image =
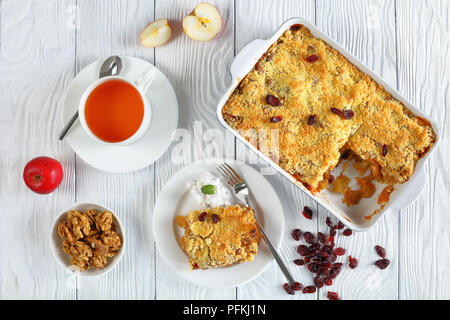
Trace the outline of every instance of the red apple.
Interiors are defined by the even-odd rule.
[[[61,164],[56,160],[52,158],[48,157],[38,157],[28,162],[24,169],[23,176],[25,183],[29,189],[37,193],[42,194],[47,194],[53,192],[60,184],[63,178],[63,170]]]

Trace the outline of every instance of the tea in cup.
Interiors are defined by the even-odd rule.
[[[119,76],[111,76],[102,78],[90,85],[83,95],[79,107],[79,115],[82,126],[89,135],[94,139],[100,142],[112,145],[127,145],[135,142],[141,138],[146,132],[150,124],[151,118],[151,108],[145,93],[155,77],[156,72],[153,67],[142,74],[135,83]]]

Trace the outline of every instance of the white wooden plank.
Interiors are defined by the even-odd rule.
[[[404,299],[439,299],[448,300],[450,296],[450,275],[448,271],[450,263],[450,200],[450,167],[448,163],[450,147],[450,115],[448,111],[450,98],[450,72],[447,66],[450,65],[450,24],[449,20],[450,6],[449,1],[409,1],[399,0],[396,5],[397,19],[399,89],[417,106],[432,117],[441,126],[442,138],[441,145],[430,160],[428,166],[428,178],[426,190],[417,203],[400,214],[400,264],[399,275],[400,279],[399,298]]]
[[[285,20],[294,17],[302,17],[314,23],[315,1],[243,1],[236,1],[236,46],[237,52],[249,42],[255,39],[268,39]],[[298,258],[295,247],[300,244],[295,242],[291,236],[291,232],[297,228],[306,231],[317,232],[317,204],[281,175],[275,174],[266,176],[277,192],[283,205],[284,214],[286,223],[282,245],[279,251],[295,279],[306,286],[312,284],[312,276],[304,267],[300,268],[294,264],[293,260]],[[317,299],[317,294],[307,295],[298,294],[294,296],[287,295],[281,286],[286,280],[274,261],[269,268],[258,278],[246,285],[237,288],[237,299]],[[267,170],[267,166],[239,141],[237,141],[237,159],[253,164],[260,170]],[[314,209],[314,219],[310,221],[306,220],[301,214],[302,209],[306,205]]]
[[[170,177],[183,167],[193,161],[213,157],[234,157],[234,139],[227,139],[219,148],[222,152],[216,153],[207,148],[207,143],[202,135],[193,136],[194,130],[201,129],[204,133],[208,129],[215,128],[221,133],[225,133],[216,118],[215,111],[217,102],[229,84],[229,77],[228,68],[233,55],[233,1],[219,0],[209,2],[216,6],[222,17],[223,28],[216,38],[204,43],[191,40],[182,31],[181,22],[184,17],[192,11],[198,1],[190,0],[167,1],[157,0],[155,6],[155,18],[168,18],[173,28],[173,37],[167,44],[155,50],[155,65],[164,72],[171,82],[176,92],[179,105],[180,114],[178,127],[190,131],[193,143],[190,155],[183,155],[183,163],[177,163],[171,155],[174,146],[181,142],[181,138],[177,139],[162,158],[156,164],[156,195]],[[157,252],[156,259],[156,274],[157,280],[156,299],[235,299],[235,289],[205,289],[192,284],[182,279],[170,270]]]
[[[113,209],[120,218],[125,227],[127,246],[122,260],[113,271],[98,278],[81,278],[78,282],[78,299],[153,299],[155,295],[154,250],[151,220],[151,212],[153,208],[154,167],[152,166],[131,174],[110,174],[94,169],[77,157],[77,174],[76,195],[77,201],[97,201]],[[118,0],[114,1],[82,1],[77,3],[80,14],[80,26],[77,32],[77,69],[80,70],[94,60],[111,55],[127,55],[139,57],[153,62],[153,50],[141,47],[139,40],[139,33],[148,23],[154,19],[154,9],[152,1],[135,1]]]
[[[71,204],[74,199],[74,156],[67,145],[58,141],[57,136],[61,126],[61,107],[65,91],[74,73],[74,31],[68,27],[68,8],[74,1],[59,2],[55,1],[1,1],[1,24],[0,81],[0,135],[2,139],[0,146],[0,164],[2,179],[0,186],[0,276],[0,299],[70,299],[76,297],[76,285],[58,264],[51,253],[49,240],[53,220],[63,208]],[[62,163],[65,176],[61,185],[53,194],[43,196],[30,192],[23,182],[22,172],[26,163],[33,158],[42,155],[54,157]]]
[[[394,87],[396,87],[396,62],[395,11],[394,2],[389,0],[361,1],[340,0],[336,1],[317,0],[317,24],[319,28],[333,38]],[[345,266],[332,287],[321,289],[320,299],[326,299],[327,291],[338,292],[342,299],[397,299],[398,293],[398,212],[389,212],[373,229],[365,233],[356,233],[348,238],[338,234],[336,238],[336,245],[347,249],[347,255],[351,255],[359,260],[359,268],[352,270],[348,267],[348,258],[341,259]],[[379,259],[373,246],[380,245],[386,248],[388,255],[392,262],[389,269],[382,271],[376,268],[373,263]],[[326,230],[323,215],[322,230]],[[326,209],[320,208],[324,213]]]

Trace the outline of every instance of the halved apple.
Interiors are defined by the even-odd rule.
[[[155,47],[160,46],[166,43],[170,39],[172,32],[169,24],[167,19],[159,19],[146,26],[140,35],[140,39],[141,43],[144,47]]]
[[[220,15],[218,11],[215,7],[208,3],[199,3],[189,15],[183,19],[183,28],[188,37],[194,40],[201,41],[208,41],[214,38],[221,29],[222,27],[222,21]]]

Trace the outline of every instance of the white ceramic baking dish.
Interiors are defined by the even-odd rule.
[[[427,183],[427,174],[425,168],[425,163],[435,150],[440,140],[440,131],[437,125],[432,119],[410,103],[393,88],[346,50],[319,30],[311,23],[301,18],[292,18],[285,22],[272,37],[267,40],[255,40],[246,45],[235,58],[231,65],[230,70],[232,77],[232,84],[219,102],[217,108],[217,115],[221,124],[252,150],[273,167],[281,174],[328,210],[348,227],[356,231],[366,231],[377,223],[381,217],[389,211],[394,211],[406,208],[419,198]],[[365,217],[380,209],[378,202],[378,196],[386,185],[376,184],[376,194],[369,199],[364,199],[357,205],[350,208],[342,203],[342,196],[323,190],[319,193],[314,195],[301,184],[270,159],[264,155],[234,130],[224,121],[221,111],[227,100],[241,80],[250,72],[261,57],[277,40],[285,31],[295,24],[301,24],[308,28],[315,37],[323,40],[338,51],[363,72],[369,75],[415,114],[429,121],[437,136],[437,140],[433,147],[423,158],[418,161],[415,171],[411,178],[407,183],[395,186],[396,190],[392,193],[388,204],[368,221]],[[350,164],[344,173],[352,179],[350,187],[354,186],[354,177],[359,176]],[[337,177],[342,169],[341,164],[333,173]]]

